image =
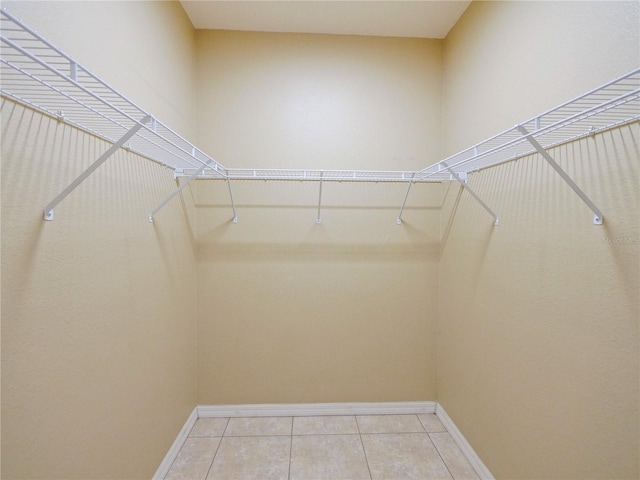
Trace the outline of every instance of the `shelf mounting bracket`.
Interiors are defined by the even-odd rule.
[[[230,179],[228,175],[226,178],[230,197],[233,214],[233,218],[232,220],[235,225],[238,221],[238,219],[236,213],[234,201],[231,186]]]
[[[44,207],[44,220],[51,221],[54,219],[54,214],[53,209],[111,156],[120,148],[126,144],[128,140],[132,137],[147,123],[151,120],[151,116],[149,114],[139,121],[130,129],[106,151],[65,189]]]
[[[468,193],[494,218],[494,225],[497,226],[499,225],[499,218],[488,206],[467,184],[467,175],[465,174],[464,179],[443,161],[440,163],[463,188],[468,191]]]
[[[321,204],[322,196],[323,176],[323,171],[320,172],[319,189],[319,193],[318,208],[317,215],[316,224],[321,224]]]
[[[204,169],[208,166],[212,167],[214,172],[218,173],[222,176],[225,176],[214,168],[213,168],[209,161],[205,163],[182,184],[148,215],[148,220],[151,223],[153,223],[153,216],[183,190],[187,186],[201,174]],[[177,178],[175,174],[174,172],[174,177]]]
[[[604,217],[601,211],[577,185],[565,171],[561,167],[538,141],[531,135],[523,125],[518,125],[517,128],[526,139],[550,165],[570,187],[594,213],[593,224],[602,226]]]
[[[411,174],[411,179],[409,180],[407,189],[401,208],[398,216],[396,222],[399,225],[403,224],[402,223],[402,216],[405,206],[411,187],[414,182],[415,171]]]

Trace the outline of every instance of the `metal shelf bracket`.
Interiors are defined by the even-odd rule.
[[[237,225],[238,219],[236,213],[236,211],[234,201],[231,187],[230,178],[227,176],[226,178],[230,197],[233,214],[233,217],[232,222]]]
[[[54,219],[54,214],[53,209],[100,166],[132,137],[152,118],[148,114],[131,128],[104,153],[67,187],[50,202],[44,207],[44,220],[51,221]]]
[[[594,213],[593,225],[602,225],[603,223],[604,217],[601,211],[577,185],[565,171],[560,166],[539,142],[528,131],[523,125],[518,125],[517,129],[536,150],[549,164],[571,188]]]
[[[396,221],[397,224],[400,225],[402,224],[402,216],[405,206],[411,187],[414,182],[415,172],[411,175],[410,181],[409,179],[407,190],[401,207],[401,208]]]
[[[323,176],[324,172],[322,170],[320,173],[319,188],[319,192],[318,209],[317,213],[316,224],[321,224],[321,206],[322,196]]]
[[[159,205],[148,215],[148,221],[153,224],[153,216],[176,196],[194,180],[198,177],[207,166],[211,166],[210,163],[205,163],[194,173],[176,190],[171,194]],[[174,170],[174,177],[177,181],[178,176]],[[213,170],[218,174],[217,170]],[[175,169],[178,170],[184,170],[182,169]]]
[[[467,173],[465,172],[461,174],[456,173],[446,162],[443,161],[439,163],[446,168],[456,181],[486,210],[494,219],[494,226],[499,226],[499,218],[477,194],[468,186],[467,181]]]

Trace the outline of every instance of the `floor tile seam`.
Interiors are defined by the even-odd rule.
[[[449,473],[452,479],[455,479],[454,475],[446,461],[435,443],[432,439],[430,434],[428,434],[429,441],[430,441],[439,457],[442,460],[443,464]],[[443,433],[441,432],[432,432],[435,433]]]
[[[293,436],[294,435],[290,436],[289,449],[289,455],[288,474],[287,479],[290,480],[291,478],[291,474],[293,447]]]
[[[223,441],[224,435],[228,426],[230,418],[229,419],[228,417],[223,430],[222,435],[221,437],[207,437],[210,438],[219,438],[219,441],[216,448],[210,464],[206,474],[203,480],[206,480],[209,476],[214,463]]]
[[[225,436],[228,426],[230,422],[230,417],[227,417],[227,420],[224,428],[222,434],[223,438]]]
[[[353,414],[353,416],[362,417],[374,417],[372,416],[378,417],[382,416],[387,417],[402,417],[422,415],[430,415],[427,413],[428,414],[422,413],[362,413],[360,414]]]
[[[204,478],[206,479],[216,454],[218,448],[221,442],[222,438],[221,436],[208,436],[204,437],[196,436],[188,436],[176,455],[168,469],[166,474],[163,478],[167,478],[172,469],[176,463],[180,455],[184,450],[185,445],[187,440],[191,438],[216,438],[220,439],[218,443],[210,464],[206,474]],[[192,431],[195,426],[195,424],[192,428]]]
[[[306,433],[302,434],[298,433],[290,434],[271,434],[267,433],[263,434],[231,435],[223,435],[225,436],[218,435],[195,437],[189,437],[192,438],[253,438],[276,437],[300,437],[323,436],[357,436],[361,434],[358,432],[352,432],[348,433]],[[365,435],[401,434],[424,433],[426,432],[388,432],[386,433],[365,433]]]
[[[426,426],[424,425],[420,419],[420,417],[418,414],[414,414],[415,417],[422,429],[425,433],[428,433]]]
[[[361,431],[357,416],[355,416],[356,425],[360,442],[367,466],[368,471],[369,475],[369,479],[371,480],[373,479],[373,475],[372,475],[370,463],[367,455],[365,446],[363,440]]]
[[[222,444],[222,441],[223,437],[219,437],[220,439],[218,443],[213,456],[210,463],[205,476],[204,476],[203,480],[206,480],[209,476],[214,463],[217,455],[219,451]],[[226,425],[225,428],[226,430]]]
[[[427,427],[420,417],[419,415],[416,415],[421,425],[426,432],[427,430],[427,433],[429,433]]]
[[[411,432],[369,432],[359,433],[362,435],[402,435],[421,434],[427,434],[430,432],[420,431],[413,431]],[[441,432],[436,432],[439,433]]]
[[[193,439],[212,438],[253,438],[276,437],[300,437],[323,436],[340,436],[385,435],[408,435],[423,434],[431,435],[429,434],[449,433],[445,431],[431,432],[418,431],[400,432],[390,432],[359,432],[323,433],[296,433],[292,434],[276,433],[252,434],[235,435],[233,434],[201,436],[188,437]]]
[[[291,478],[291,472],[293,448],[293,432],[295,421],[295,417],[291,416],[291,432],[289,446],[289,457],[288,474],[287,479],[290,480]]]

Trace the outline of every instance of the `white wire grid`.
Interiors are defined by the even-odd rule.
[[[114,143],[137,124],[144,123],[143,127],[123,146],[175,170],[177,176],[187,176],[207,165],[198,178],[285,180],[312,180],[345,181],[407,181],[414,172],[338,171],[227,169],[140,107],[93,74],[68,55],[57,48],[3,8],[0,17],[1,40],[0,69],[1,91],[3,95],[28,105],[93,134]],[[450,178],[446,176],[424,181],[439,181]]]
[[[465,179],[467,173],[489,167],[536,152],[526,135],[531,135],[544,149],[567,142],[607,129],[638,120],[640,116],[640,69],[635,70],[572,100],[419,171],[366,171],[226,168],[123,95],[119,93],[2,8],[0,19],[0,82],[2,95],[28,105],[113,143],[117,142],[134,127],[141,127],[123,146],[173,169],[176,176],[188,176],[190,180],[207,178],[231,180],[279,180],[369,182],[436,182]]]
[[[231,168],[227,170],[228,174],[231,179],[239,179],[250,180],[254,179],[271,180],[326,181],[355,181],[388,182],[405,182],[410,181],[415,174],[415,171],[364,171],[328,170],[260,169]]]
[[[640,69],[636,69],[610,82],[535,117],[426,168],[416,174],[416,179],[424,179],[437,174],[448,166],[455,171],[468,173],[489,167],[527,155],[536,151],[523,135],[519,128],[524,128],[530,134],[546,149],[640,119]]]
[[[94,75],[81,65],[3,9],[0,18],[1,39],[0,62],[0,79],[2,95],[26,104],[104,139],[114,143],[137,124],[144,123],[143,127],[127,143],[124,147],[169,167],[197,168],[206,163],[211,165],[210,173],[220,170],[225,171],[223,167],[178,134]]]

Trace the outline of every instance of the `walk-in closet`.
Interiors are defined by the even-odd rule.
[[[640,6],[637,1],[578,2],[392,1],[21,1],[2,1],[0,16],[1,164],[1,475],[3,479],[413,479],[628,479],[640,477]]]

